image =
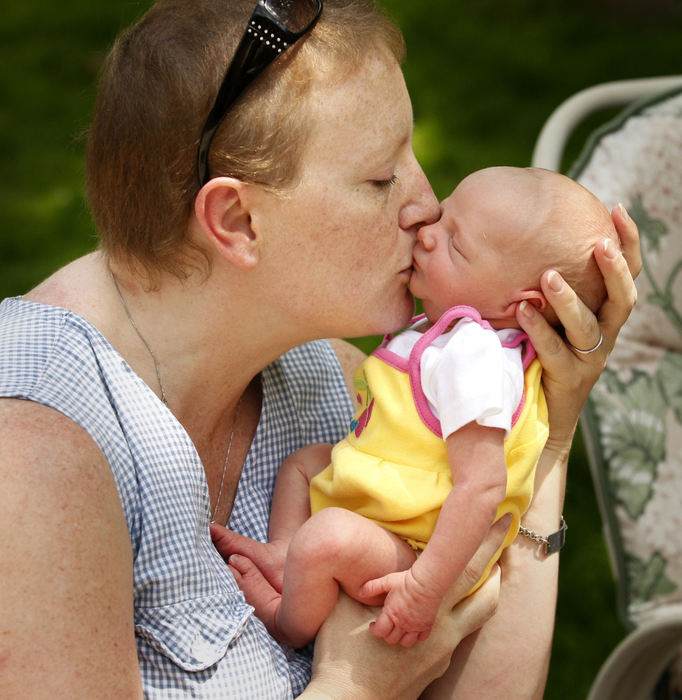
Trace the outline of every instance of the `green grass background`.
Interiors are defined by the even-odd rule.
[[[528,165],[539,129],[554,107],[577,90],[603,81],[682,72],[682,9],[680,1],[648,0],[383,0],[382,5],[403,29],[409,49],[404,69],[415,109],[415,148],[438,196],[443,197],[462,176],[475,169],[494,164]],[[42,0],[0,0],[0,297],[22,293],[59,266],[96,246],[95,234],[83,199],[83,135],[88,123],[98,71],[104,55],[115,34],[142,13],[150,3],[131,0],[65,0],[61,3],[46,3]],[[625,632],[616,615],[615,593],[601,534],[601,525],[579,436],[572,455],[565,512],[569,527],[567,547],[562,554],[560,593],[556,633],[546,699],[584,698],[598,667]],[[585,136],[599,121],[593,118],[569,143],[566,164],[575,157]]]

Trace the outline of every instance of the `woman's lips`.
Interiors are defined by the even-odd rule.
[[[413,266],[411,263],[411,265],[403,269],[399,272],[399,275],[407,275],[409,279],[409,277],[411,277],[413,270]]]

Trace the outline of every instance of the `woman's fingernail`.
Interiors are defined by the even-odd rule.
[[[621,214],[626,220],[630,220],[630,216],[623,204],[619,202],[617,206]]]
[[[602,244],[603,251],[605,256],[610,259],[614,259],[617,253],[616,248],[613,243],[610,239],[605,239]]]
[[[563,282],[560,276],[555,271],[551,271],[548,275],[547,280],[548,285],[551,290],[557,293],[561,291],[563,287]]]
[[[529,319],[533,319],[534,311],[533,306],[524,299],[519,305],[519,310],[522,315]]]

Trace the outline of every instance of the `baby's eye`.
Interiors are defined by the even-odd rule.
[[[457,254],[462,257],[466,259],[466,256],[463,254],[456,241],[455,238],[454,234],[449,235],[449,242],[450,246],[454,251]]]
[[[371,181],[374,186],[382,188],[390,187],[396,184],[398,180],[397,174],[393,174],[390,178],[383,180],[373,180]]]

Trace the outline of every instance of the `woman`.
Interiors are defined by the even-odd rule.
[[[6,300],[0,311],[0,441],[2,532],[12,532],[1,558],[6,602],[2,623],[3,697],[70,694],[79,697],[286,697],[300,692],[309,678],[304,658],[287,658],[244,604],[234,580],[210,542],[209,521],[226,524],[252,538],[265,539],[269,498],[277,466],[288,453],[310,441],[334,441],[344,432],[350,406],[343,378],[356,364],[357,354],[345,344],[308,341],[388,332],[408,320],[413,304],[407,288],[417,228],[438,218],[439,207],[411,149],[411,106],[397,62],[403,49],[398,31],[363,3],[327,2],[318,20],[316,2],[259,4],[252,33],[243,33],[254,3],[183,0],[160,0],[138,24],[119,39],[110,57],[95,112],[88,148],[88,195],[101,238],[101,250],[71,263],[21,299]],[[591,355],[574,354],[534,313],[520,318],[544,364],[553,433],[539,466],[537,493],[525,526],[546,534],[558,526],[567,456],[578,413],[635,298],[625,257],[603,248],[597,258],[610,294],[597,322],[556,274],[545,275],[546,292],[576,348],[591,348],[602,331],[605,343]],[[505,556],[499,612],[480,634],[461,644],[447,674],[427,691],[435,697],[472,693],[525,698],[542,692],[551,636],[557,562],[520,543]],[[313,680],[303,697],[414,697],[446,668],[453,647],[492,614],[496,580],[444,618],[434,639],[408,652],[388,649],[363,631],[371,613],[344,599],[317,639]],[[500,678],[499,647],[515,622],[537,638],[534,657],[513,662],[524,670]],[[638,271],[636,229],[619,211],[614,216],[633,271]],[[461,580],[452,592],[453,605],[471,584]],[[238,41],[238,59],[218,90]],[[291,45],[273,62],[277,39]],[[474,578],[484,551],[471,564]],[[264,71],[250,86],[254,67]],[[495,532],[484,547],[495,547]]]

